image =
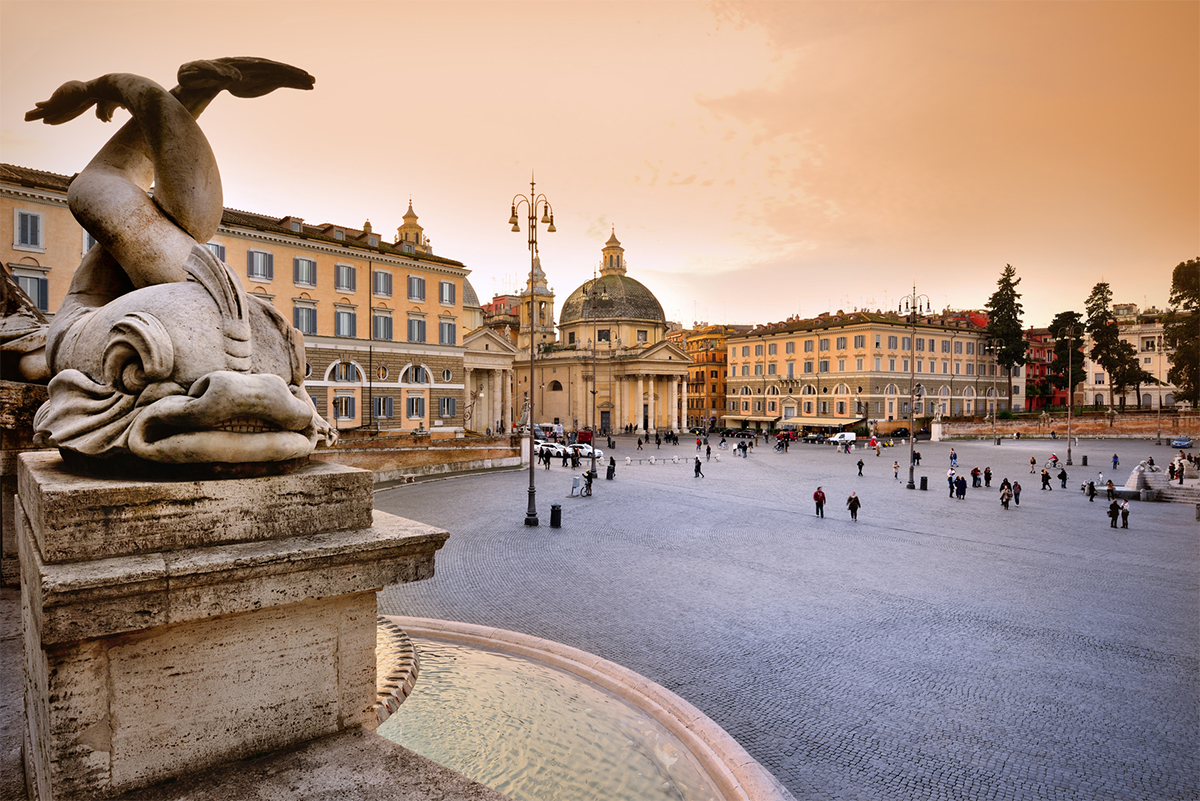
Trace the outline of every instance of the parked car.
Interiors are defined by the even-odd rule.
[[[748,429],[742,429],[744,430],[739,430],[733,433],[732,436],[738,438],[753,438],[756,436],[756,432],[752,430]]]
[[[593,449],[591,445],[586,443],[575,443],[568,446],[569,450],[577,452],[582,459],[591,459]],[[603,449],[595,448],[595,455],[597,459],[602,459],[604,455]]]
[[[839,432],[830,437],[828,441],[838,444],[852,443],[856,441],[857,437],[855,433],[851,432]]]
[[[1171,444],[1171,448],[1182,449],[1192,448],[1194,442],[1189,438],[1185,436],[1181,436],[1174,439]]]
[[[881,436],[894,439],[909,438],[909,429],[906,427],[900,427],[887,434]],[[918,430],[914,438],[917,441],[930,440],[931,434],[929,429]]]
[[[539,455],[545,449],[549,449],[552,456],[561,458],[567,452],[567,447],[560,443],[544,440],[534,440],[535,450]]]
[[[825,440],[825,436],[820,433],[810,433],[805,435],[803,439],[807,442],[814,443],[823,444]]]

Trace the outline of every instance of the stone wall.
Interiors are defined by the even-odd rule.
[[[373,471],[377,482],[413,477],[520,465],[519,437],[475,437],[441,438],[428,433],[417,435],[392,432],[359,430],[343,432],[337,444],[331,448],[319,448],[316,457],[326,461]]]
[[[47,399],[47,388],[42,385],[0,380],[0,585],[14,587],[19,586],[18,546],[16,537],[15,498],[17,487],[18,454],[38,449],[33,445],[33,418],[37,410]]]
[[[1181,412],[1163,413],[1160,418],[1156,412],[1120,411],[1113,416],[1102,413],[1090,413],[1072,418],[1071,435],[1078,438],[1097,439],[1153,439],[1160,434],[1164,440],[1185,434],[1193,439],[1200,439],[1200,412]],[[1066,413],[1046,417],[1034,416],[1008,420],[1000,419],[995,422],[996,436],[1010,438],[1018,432],[1024,437],[1049,437],[1053,431],[1060,439],[1068,434]],[[993,429],[991,421],[942,421],[941,439],[968,438],[991,438]]]

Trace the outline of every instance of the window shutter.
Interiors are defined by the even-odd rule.
[[[296,329],[303,331],[304,329],[302,322],[302,307],[294,307],[293,314],[293,324]]]
[[[352,266],[347,268],[348,276],[348,287],[350,292],[356,291],[356,268]]]
[[[254,269],[255,253],[252,251],[247,251],[247,277],[254,277]]]
[[[273,279],[273,254],[267,253],[265,256],[266,277],[268,280]]]
[[[348,335],[352,337],[357,337],[357,326],[356,317],[357,317],[355,312],[351,312],[349,315],[349,326],[350,330]]]
[[[40,311],[49,312],[48,303],[49,299],[48,278],[37,278],[38,296],[35,300]]]
[[[355,397],[347,397],[346,399],[347,417],[352,418],[355,416]]]
[[[383,397],[385,414],[389,418],[394,417],[394,399],[391,397]]]

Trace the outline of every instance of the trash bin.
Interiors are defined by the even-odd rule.
[[[610,462],[607,468],[606,480],[613,480],[615,475],[615,463]]]
[[[551,509],[550,526],[553,528],[560,528],[562,519],[562,508],[560,504],[552,504]]]
[[[994,441],[995,446],[996,445],[1000,445],[1001,443],[1001,439],[1000,437],[996,437]]]
[[[1088,466],[1088,459],[1087,455],[1083,455],[1082,457],[1081,466]]]
[[[922,491],[928,491],[928,480],[926,476],[920,476],[920,482],[919,486]]]

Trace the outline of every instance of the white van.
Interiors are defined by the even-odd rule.
[[[828,442],[841,445],[841,444],[852,443],[856,441],[856,434],[852,432],[840,432],[827,439]]]

